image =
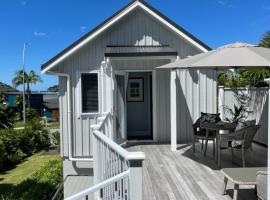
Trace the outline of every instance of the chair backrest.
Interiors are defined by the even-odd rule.
[[[243,148],[245,148],[246,149],[251,147],[253,140],[256,134],[260,127],[260,125],[256,125],[254,126],[250,126],[243,129],[244,132],[243,137],[243,144],[242,142]]]

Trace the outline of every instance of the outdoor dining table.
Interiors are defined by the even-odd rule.
[[[227,134],[225,133],[220,133],[221,130],[226,131],[229,133],[235,130],[237,124],[235,123],[220,121],[221,122],[213,123],[202,123],[200,126],[201,128],[206,130],[206,138],[208,138],[210,129],[211,130],[216,134],[215,147],[215,160],[218,164],[218,167],[220,167],[220,156],[219,139],[219,135],[222,134]],[[204,150],[204,156],[206,156],[207,149],[208,139],[206,139],[206,142]]]

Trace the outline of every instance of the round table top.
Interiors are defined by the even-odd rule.
[[[228,130],[232,131],[235,130],[235,129],[237,125],[238,124],[234,123],[221,121],[220,122],[214,123],[207,123],[209,122],[203,123],[201,124],[200,127],[205,129],[212,130]]]

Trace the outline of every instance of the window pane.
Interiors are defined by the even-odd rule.
[[[85,113],[90,113],[97,112],[99,111],[98,98],[98,75],[97,73],[93,73],[89,74],[82,74],[81,79],[82,97],[82,112]]]

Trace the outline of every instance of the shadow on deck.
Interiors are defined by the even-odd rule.
[[[189,144],[178,145],[178,152],[171,152],[169,144],[151,144],[128,145],[127,149],[130,151],[143,151],[146,155],[146,160],[144,161],[143,176],[143,191],[144,199],[151,200],[176,200],[180,199],[205,200],[211,199],[215,200],[226,199],[232,199],[233,193],[233,188],[232,184],[228,183],[228,195],[221,195],[223,180],[223,176],[215,163],[212,153],[212,143],[209,144],[208,153],[206,157],[202,156],[201,145],[197,143],[195,155],[192,151],[192,146]],[[267,148],[254,144],[252,153],[247,153],[246,159],[247,167],[256,167],[260,166],[265,167],[267,166]],[[240,154],[235,153],[235,163],[232,163],[230,151],[222,151],[221,164],[221,168],[230,167],[241,167],[241,159]],[[254,188],[248,187],[239,190],[239,200],[250,200],[257,199]]]

